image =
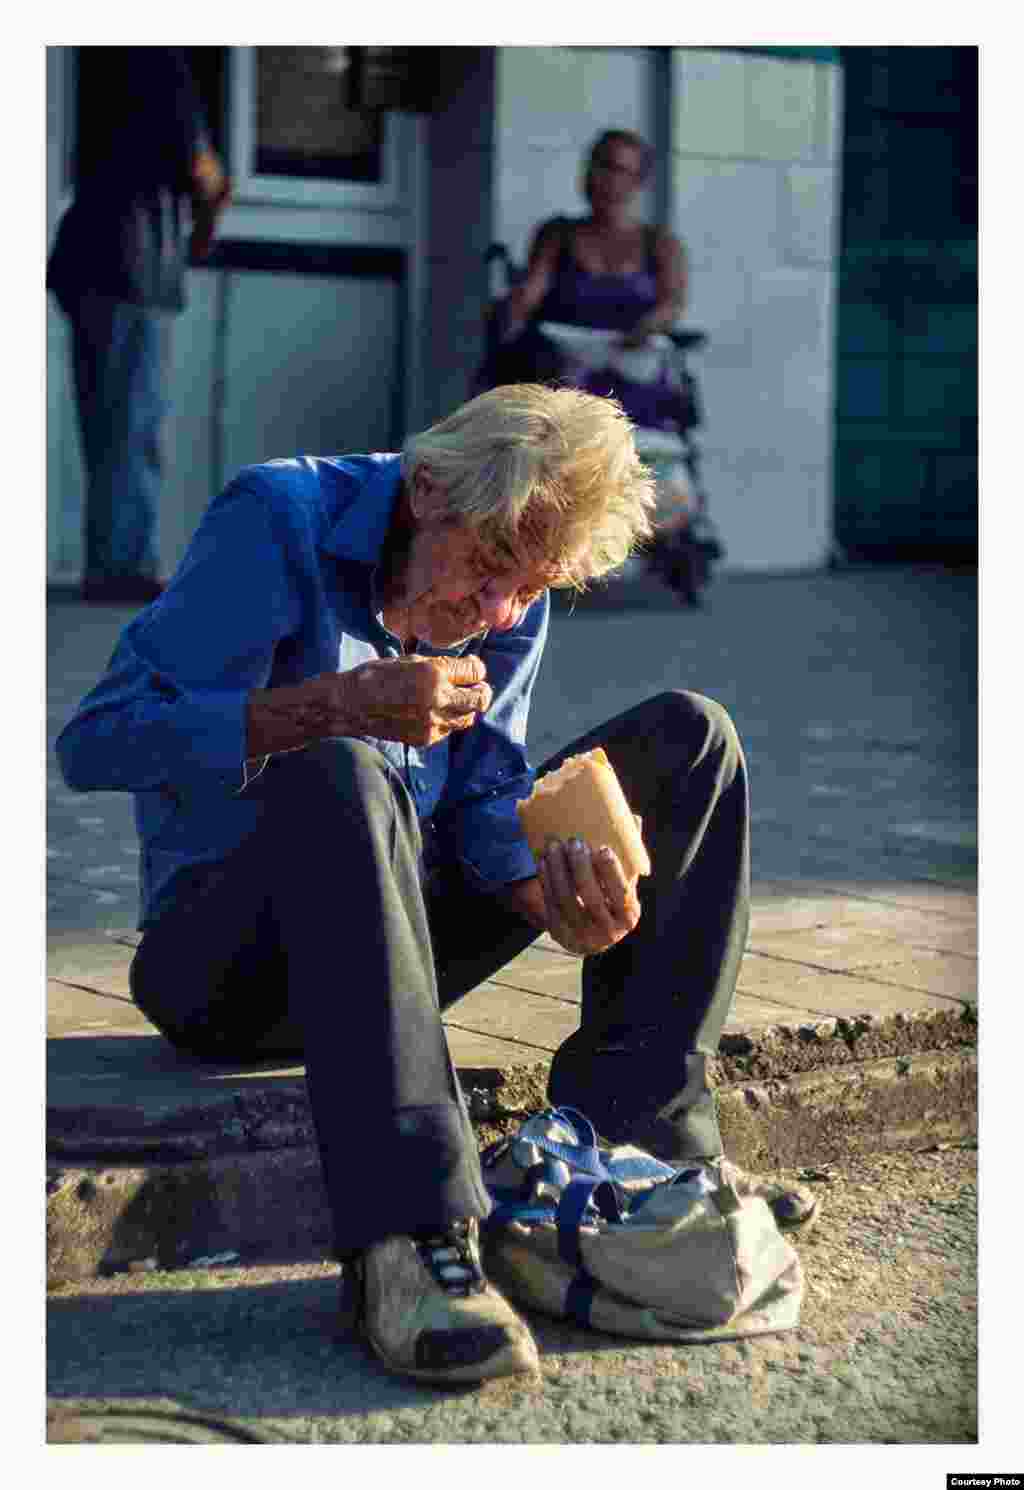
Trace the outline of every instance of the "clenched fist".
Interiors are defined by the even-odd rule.
[[[249,694],[246,753],[250,757],[296,748],[330,736],[371,737],[417,746],[434,745],[455,730],[468,729],[491,704],[493,692],[485,680],[487,670],[479,657],[416,657],[371,660],[343,673],[325,673],[300,684],[255,691]]]
[[[455,658],[414,657],[366,662],[343,676],[349,683],[348,704],[366,724],[360,733],[416,746],[433,745],[454,731],[471,727],[480,713],[486,712],[492,700],[492,691],[486,680],[486,667],[478,656]]]

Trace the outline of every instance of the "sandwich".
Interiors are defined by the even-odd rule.
[[[613,767],[603,749],[599,747],[586,753],[570,757],[559,767],[536,782],[530,796],[516,804],[521,825],[532,853],[539,860],[550,837],[564,840],[574,836],[583,839],[594,851],[606,845],[614,850],[628,881],[639,875],[650,875],[651,866],[638,824],[629,806]]]

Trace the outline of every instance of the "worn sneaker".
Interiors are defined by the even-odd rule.
[[[498,1376],[539,1372],[537,1348],[527,1327],[481,1270],[477,1221],[464,1219],[434,1233],[391,1237],[366,1249],[356,1265],[361,1283],[361,1328],[371,1348],[387,1367],[400,1374],[435,1383],[476,1382]]]
[[[731,1185],[741,1197],[757,1196],[767,1203],[780,1229],[808,1228],[816,1220],[820,1210],[820,1199],[806,1186],[773,1181],[747,1173],[723,1156],[701,1161],[705,1168],[716,1171],[724,1182]]]

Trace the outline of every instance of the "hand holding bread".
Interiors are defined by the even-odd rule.
[[[517,804],[520,821],[538,866],[538,876],[544,895],[549,933],[565,948],[580,955],[595,955],[617,943],[635,927],[641,914],[635,885],[640,874],[650,874],[650,861],[640,833],[640,820],[633,815],[605,751],[599,749],[571,758],[539,781],[530,797]]]

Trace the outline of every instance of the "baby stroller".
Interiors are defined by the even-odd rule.
[[[644,419],[633,418],[637,451],[656,476],[658,495],[655,534],[639,559],[689,607],[697,607],[711,576],[711,564],[724,556],[724,547],[707,511],[707,500],[700,469],[700,450],[692,434],[702,421],[698,386],[686,363],[686,354],[706,344],[705,333],[682,329],[649,338],[640,349],[622,349],[618,333],[547,321],[531,321],[517,336],[509,337],[502,288],[492,279],[493,300],[488,314],[485,359],[476,377],[475,392],[505,383],[531,381],[583,387],[614,396],[629,394],[627,406],[644,408]],[[505,292],[522,274],[510,261],[505,245],[495,244],[488,250],[487,263],[502,274]]]

